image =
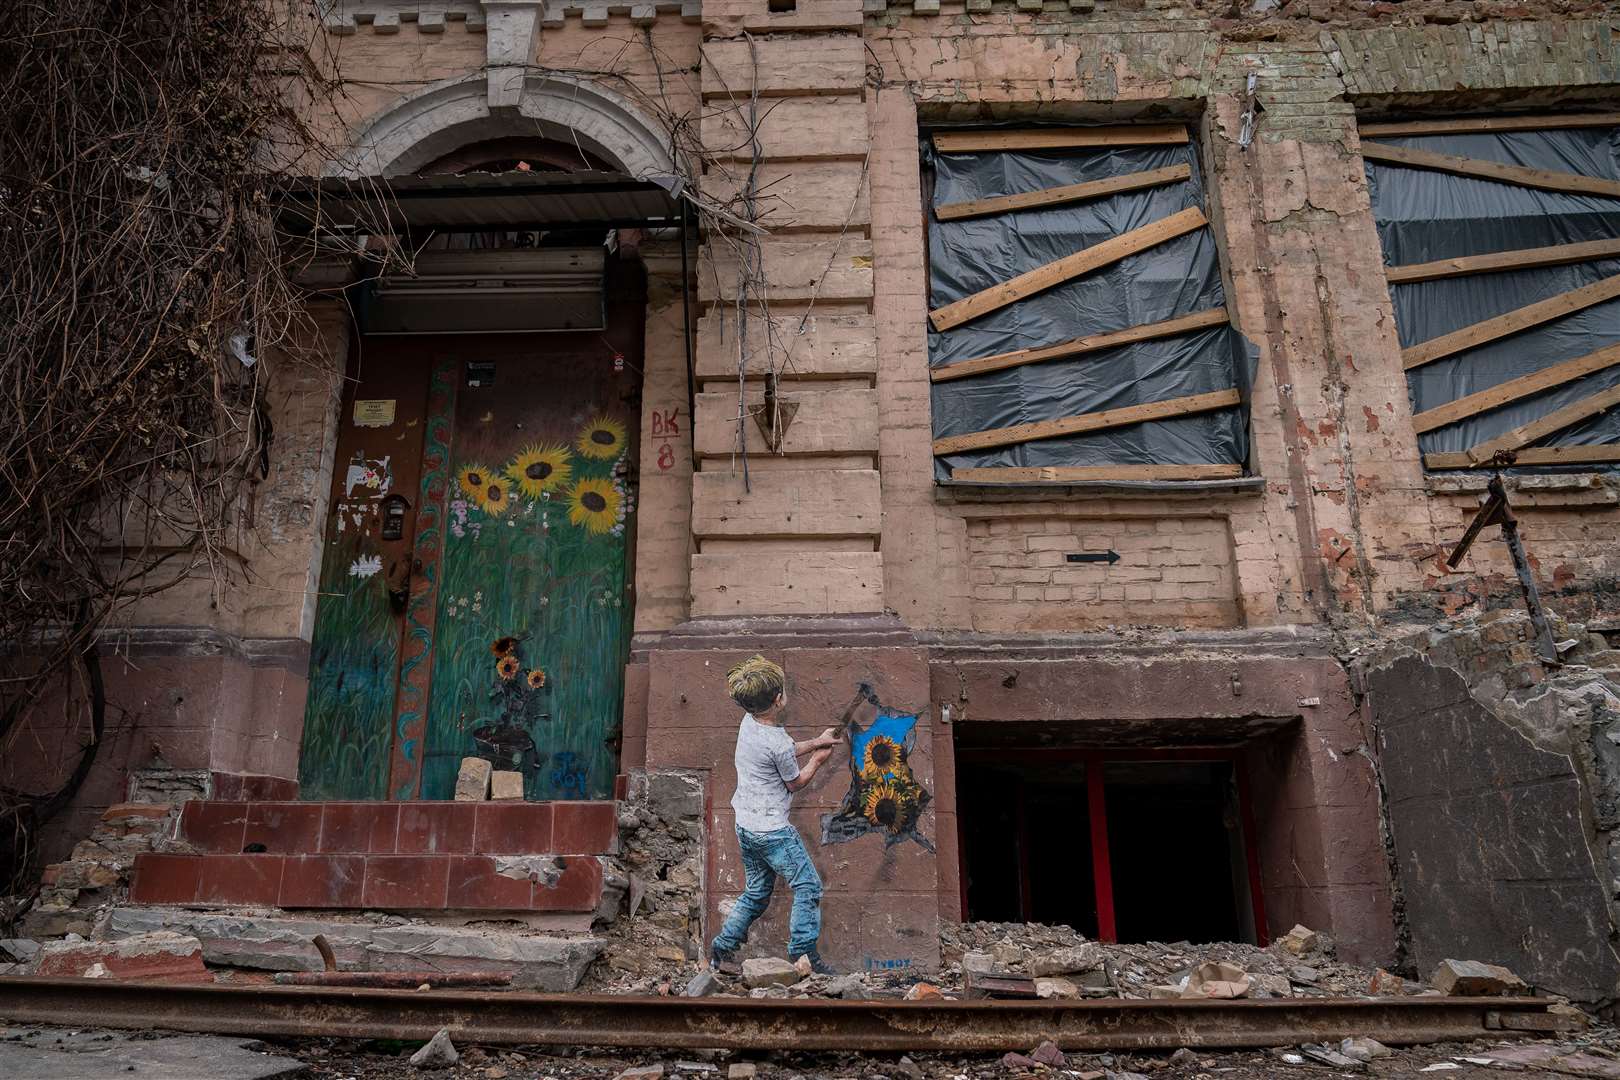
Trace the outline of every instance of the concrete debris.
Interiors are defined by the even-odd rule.
[[[1083,996],[1078,986],[1073,982],[1067,979],[1055,977],[1035,979],[1037,997],[1041,999],[1068,1000],[1078,999]]]
[[[1029,1054],[1030,1059],[1038,1064],[1054,1069],[1061,1069],[1066,1067],[1067,1063],[1066,1055],[1051,1041],[1044,1041]]]
[[[1529,987],[1511,971],[1502,966],[1479,962],[1445,959],[1438,966],[1430,979],[1430,984],[1443,994],[1450,996],[1496,996],[1529,994]]]
[[[1335,1049],[1322,1045],[1307,1044],[1300,1047],[1299,1052],[1309,1060],[1338,1069],[1358,1069],[1364,1067],[1365,1061],[1348,1056]]]
[[[523,774],[517,771],[495,770],[490,774],[490,801],[505,801],[520,800],[524,799]]]
[[[807,977],[813,973],[814,969],[812,961],[808,955],[801,955],[793,963],[801,978]]]
[[[650,1065],[652,1066],[635,1067],[626,1069],[617,1074],[614,1080],[659,1080],[666,1074],[663,1065]]]
[[[1028,975],[1038,978],[1045,976],[1064,975],[1094,970],[1102,966],[1104,958],[1101,948],[1093,944],[1089,944],[1043,952],[1030,956],[1024,963]]]
[[[1252,981],[1243,969],[1234,965],[1220,962],[1205,962],[1192,971],[1180,996],[1186,998],[1234,999],[1247,996]]]
[[[1296,956],[1309,955],[1321,946],[1321,935],[1302,925],[1296,924],[1289,932],[1278,939],[1278,943],[1283,949]]]
[[[870,988],[865,978],[859,972],[833,977],[826,987],[826,996],[847,999],[861,999],[869,996]]]
[[[728,1071],[728,1080],[756,1080],[757,1074],[757,1065],[751,1062],[738,1062],[730,1065]]]
[[[30,939],[0,939],[0,962],[20,964],[26,964],[31,962],[39,952],[41,947],[39,943]]]
[[[758,988],[774,985],[790,986],[798,982],[804,977],[795,964],[779,958],[770,957],[745,960],[742,965],[742,977],[745,984],[751,988]]]
[[[1320,972],[1313,968],[1299,965],[1289,968],[1288,977],[1292,983],[1307,985],[1315,985],[1321,978]]]
[[[925,982],[918,982],[908,989],[905,995],[905,1001],[934,1001],[945,1000],[946,996],[938,986]]]
[[[1351,1037],[1343,1039],[1339,1047],[1339,1052],[1346,1057],[1356,1061],[1365,1062],[1388,1056],[1393,1052],[1388,1047],[1376,1040],[1368,1037]]]
[[[457,778],[454,794],[455,801],[466,801],[483,802],[489,797],[493,765],[486,760],[474,757],[462,758]]]
[[[163,931],[130,936],[114,942],[87,942],[80,939],[46,943],[39,951],[34,967],[36,974],[44,976],[91,976],[93,969],[100,969],[102,977],[191,981],[212,981],[204,965],[201,944],[195,937]]]
[[[408,1061],[416,1069],[438,1069],[455,1067],[460,1061],[461,1056],[454,1046],[446,1029],[440,1029],[429,1042],[414,1053]]]
[[[151,1031],[132,1032],[8,1027],[0,1041],[0,1076],[24,1080],[49,1077],[55,1080],[99,1080],[116,1077],[138,1080],[280,1080],[309,1073],[305,1064],[293,1057],[268,1053],[263,1043],[240,1038],[192,1035],[169,1035]]]
[[[706,997],[716,992],[719,988],[718,980],[713,972],[705,970],[697,972],[687,984],[682,992],[682,996],[690,998]]]

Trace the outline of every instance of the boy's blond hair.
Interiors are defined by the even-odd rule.
[[[779,665],[759,655],[755,655],[733,667],[726,675],[727,691],[736,703],[751,713],[764,711],[772,707],[785,688],[785,673]]]

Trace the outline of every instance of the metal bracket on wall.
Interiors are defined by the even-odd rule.
[[[1538,656],[1544,663],[1556,665],[1560,663],[1556,644],[1550,623],[1541,604],[1538,591],[1518,530],[1518,522],[1511,509],[1500,473],[1495,473],[1488,485],[1488,497],[1446,560],[1448,568],[1455,570],[1484,528],[1499,524],[1524,595],[1528,612],[1535,630]]]
[[[779,452],[786,434],[799,407],[797,402],[782,399],[779,394],[777,372],[766,372],[763,404],[750,410],[771,452]]]

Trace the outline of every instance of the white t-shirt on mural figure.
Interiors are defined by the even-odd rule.
[[[793,795],[785,785],[800,775],[792,738],[783,727],[761,724],[750,713],[744,713],[739,727],[734,758],[737,777],[736,790],[731,802],[737,826],[750,832],[761,833],[787,828],[790,824],[788,814]]]

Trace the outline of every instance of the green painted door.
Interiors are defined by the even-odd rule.
[[[362,352],[375,373],[360,372],[346,404],[314,637],[300,780],[305,799],[452,798],[461,759],[474,755],[522,773],[528,799],[591,799],[612,797],[632,611],[629,560],[634,535],[635,437],[639,397],[641,293],[627,288],[610,309],[623,332],[365,339]],[[408,502],[399,542],[383,538],[389,497]],[[378,401],[393,401],[395,421],[381,431],[355,426],[387,411]],[[378,447],[393,449],[386,476],[377,474]],[[352,488],[345,454],[355,459],[360,488]]]
[[[603,348],[576,352],[537,336],[483,352],[466,369],[456,402],[427,729],[421,791],[424,798],[450,798],[462,757],[478,756],[523,773],[525,794],[530,799],[611,798],[629,621],[626,556],[629,531],[632,412],[614,386],[626,375]]]

